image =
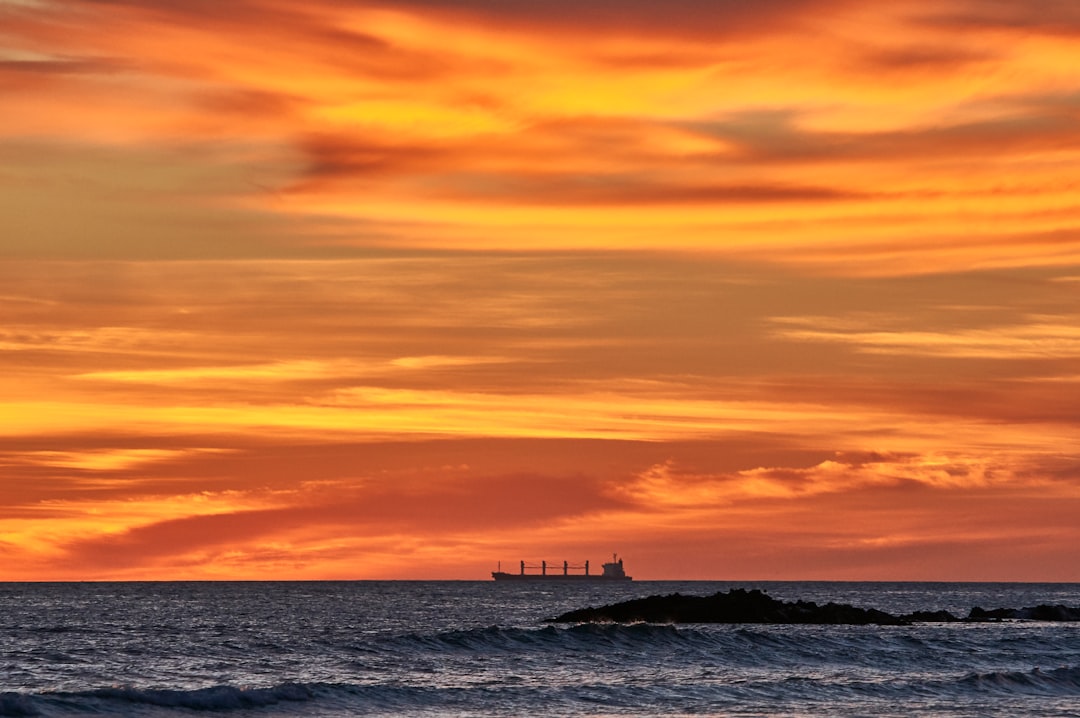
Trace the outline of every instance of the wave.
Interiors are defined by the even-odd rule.
[[[971,674],[956,680],[924,683],[899,680],[893,682],[865,681],[833,675],[817,677],[775,675],[720,683],[707,680],[671,683],[663,680],[631,685],[589,680],[573,686],[516,685],[508,681],[497,685],[447,686],[388,683],[369,684],[287,683],[265,688],[247,688],[222,685],[189,690],[113,687],[87,691],[26,694],[0,693],[0,716],[105,715],[160,716],[200,713],[256,715],[288,715],[305,714],[338,715],[440,711],[455,713],[522,713],[543,705],[547,714],[592,714],[599,705],[613,714],[651,706],[658,712],[684,712],[705,709],[725,710],[756,705],[862,706],[866,712],[895,715],[889,710],[912,700],[960,702],[984,700],[1065,698],[1071,700],[1080,695],[1080,666],[1067,666],[1050,670],[1008,671]]]
[[[647,709],[654,713],[730,712],[752,706],[792,705],[791,714],[831,712],[813,706],[860,705],[857,715],[886,715],[890,709],[922,700],[947,704],[1009,700],[1026,704],[1049,698],[1072,703],[1080,694],[1080,666],[1074,632],[1035,626],[1019,631],[1000,624],[956,625],[951,627],[781,626],[678,626],[641,623],[527,627],[488,627],[364,638],[360,635],[316,636],[305,651],[275,658],[280,648],[229,657],[219,663],[234,670],[216,674],[218,662],[208,663],[201,674],[224,685],[201,686],[158,669],[158,684],[100,687],[102,683],[66,683],[59,689],[0,693],[0,716],[119,715],[156,717],[207,713],[251,716],[392,714],[410,713],[588,715],[604,705],[612,715]],[[55,675],[94,680],[103,673],[57,662]],[[1014,670],[1019,667],[1063,665],[1056,669]],[[140,682],[130,672],[115,680]],[[897,709],[891,716],[921,712]]]
[[[581,624],[566,628],[550,626],[538,629],[490,627],[460,630],[431,634],[410,634],[381,640],[380,648],[406,650],[424,649],[438,651],[515,651],[523,649],[563,649],[586,646],[618,645],[628,647],[633,645],[654,646],[691,641],[700,634],[691,630],[652,624]],[[356,647],[365,651],[370,650],[370,645]]]
[[[350,648],[362,662],[390,654],[404,661],[425,658],[434,661],[451,659],[463,661],[475,656],[500,657],[527,655],[534,660],[546,656],[554,660],[595,660],[602,663],[647,663],[670,659],[681,665],[697,660],[708,661],[721,658],[732,665],[765,667],[789,665],[825,660],[830,656],[844,656],[853,650],[852,641],[870,641],[864,651],[878,649],[878,641],[866,631],[861,635],[851,632],[831,637],[823,635],[810,638],[770,627],[708,629],[641,623],[637,624],[580,624],[569,626],[534,628],[504,628],[495,626],[430,634],[410,634],[380,639],[375,643],[354,644]],[[888,638],[888,654],[897,652]]]
[[[1075,696],[1080,695],[1080,666],[1065,666],[1045,671],[1039,668],[1026,672],[1010,671],[979,673],[972,674],[959,681],[959,685],[972,692],[1017,695],[1034,695]]]
[[[315,696],[312,686],[294,683],[286,683],[266,688],[251,688],[222,685],[189,690],[139,688],[127,686],[116,686],[86,691],[27,694],[11,692],[0,694],[0,716],[33,716],[50,715],[56,712],[109,714],[137,712],[141,709],[179,709],[198,712],[222,712],[265,707],[283,703],[294,703],[312,700]]]
[[[909,627],[885,628],[857,626],[805,626],[795,630],[782,626],[679,626],[643,623],[639,624],[583,624],[529,628],[488,627],[423,634],[405,634],[347,646],[355,667],[383,666],[395,661],[403,665],[464,665],[481,657],[505,660],[552,661],[561,666],[574,665],[581,669],[630,670],[659,662],[690,669],[697,665],[720,664],[738,669],[787,670],[797,674],[809,666],[829,666],[841,669],[857,664],[899,673],[924,670],[954,675],[973,670],[987,671],[1016,664],[995,662],[998,657],[1025,655],[1032,665],[1055,665],[1076,655],[1075,645],[1067,634],[1034,630],[1021,637],[1001,626]],[[973,651],[983,657],[982,662],[972,662]]]
[[[353,643],[349,648],[355,653],[369,656],[384,653],[399,655],[451,654],[456,655],[538,653],[594,653],[602,656],[620,650],[623,656],[639,655],[645,658],[677,650],[683,660],[697,655],[720,656],[738,665],[780,665],[848,656],[852,653],[881,653],[883,657],[909,660],[912,655],[933,655],[951,651],[968,653],[970,648],[963,633],[881,629],[862,626],[802,626],[795,632],[784,626],[753,625],[693,626],[641,623],[633,624],[584,623],[566,626],[535,628],[507,628],[494,626],[429,634],[406,634],[378,639],[370,643]]]
[[[32,716],[41,715],[35,704],[32,696],[13,692],[0,693],[0,716]]]

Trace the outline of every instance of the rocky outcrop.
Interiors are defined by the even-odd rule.
[[[588,608],[565,613],[551,620],[555,622],[614,622],[621,623],[640,622],[663,623],[712,623],[901,625],[903,620],[885,612],[874,609],[864,609],[844,604],[830,603],[823,605],[805,601],[786,602],[771,598],[759,590],[732,589],[728,592],[701,597],[675,594],[637,599],[598,608]]]
[[[733,589],[725,593],[719,592],[710,596],[689,596],[676,593],[631,600],[602,607],[574,610],[548,620],[562,623],[603,622],[626,623],[640,622],[657,623],[794,624],[869,625],[907,625],[918,622],[983,622],[1005,620],[1080,621],[1080,608],[1044,605],[1019,609],[996,609],[988,611],[978,607],[973,608],[967,617],[962,619],[947,611],[918,611],[899,616],[871,608],[863,608],[829,602],[823,605],[806,601],[786,602],[772,598],[760,590]]]
[[[902,616],[901,619],[906,623],[929,622],[956,622],[962,619],[945,610],[931,611],[920,610]]]
[[[971,609],[968,620],[976,622],[983,621],[1008,620],[1029,620],[1059,622],[1080,622],[1080,607],[1072,608],[1062,605],[1053,605],[1041,604],[1037,606],[1017,609],[1003,608],[987,610],[977,607]]]

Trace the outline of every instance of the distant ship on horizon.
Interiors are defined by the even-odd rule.
[[[590,574],[590,562],[586,561],[582,564],[572,564],[564,560],[561,566],[543,561],[539,564],[527,564],[523,559],[519,564],[519,573],[509,573],[501,571],[501,563],[498,571],[492,572],[492,578],[496,581],[631,581],[633,577],[626,575],[622,559],[613,553],[612,561],[602,564],[602,574]],[[539,572],[530,573],[526,571],[539,569]]]

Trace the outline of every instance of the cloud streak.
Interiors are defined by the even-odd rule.
[[[829,319],[806,317],[777,318],[777,323],[791,327],[779,330],[780,336],[797,341],[833,342],[852,345],[860,352],[922,356],[1010,360],[1033,359],[1074,359],[1080,357],[1080,328],[1075,317],[1032,317],[1024,324],[947,332],[908,331],[861,331],[847,323],[846,331],[817,326],[822,323],[829,325]]]
[[[154,251],[219,256],[224,246],[246,256],[303,252],[314,243],[339,252],[391,247],[435,249],[681,249],[869,270],[907,272],[917,265],[948,269],[1018,262],[1017,245],[1026,244],[1028,264],[1075,263],[1077,217],[1071,175],[1076,89],[1058,70],[1076,51],[1066,40],[1072,12],[1056,7],[1038,17],[989,1],[941,5],[909,0],[888,11],[869,11],[856,3],[790,0],[754,4],[685,2],[659,12],[644,3],[594,4],[559,11],[533,3],[321,2],[310,6],[255,0],[217,8],[200,3],[63,2],[7,9],[12,52],[0,72],[29,91],[4,102],[6,142],[66,143],[62,161],[70,167],[92,146],[145,159],[110,173],[132,190],[152,177],[177,176],[193,152],[211,160],[180,194],[180,217],[189,222],[210,206],[243,242],[161,242]],[[72,252],[80,223],[41,220],[60,213],[43,184],[32,192],[38,232],[16,254],[44,246]],[[105,196],[86,181],[66,192],[65,205],[100,207]],[[140,220],[127,204],[98,229],[103,239]],[[272,216],[285,218],[297,231],[268,234]],[[216,199],[187,194],[211,177]],[[146,148],[185,147],[183,159]],[[589,44],[565,43],[565,33],[585,33]],[[814,37],[818,52],[802,53],[803,37]],[[85,105],[77,124],[63,107]],[[969,21],[969,34],[957,36],[951,26]],[[162,205],[151,219],[176,218]],[[133,252],[137,242],[123,242],[119,254]],[[883,260],[882,245],[903,261]],[[153,24],[153,40],[137,29]],[[115,242],[96,241],[99,254]]]
[[[497,559],[634,553],[635,575],[659,577],[893,578],[1076,579],[1075,546],[1080,230],[1075,167],[1080,159],[1077,17],[1072,3],[902,0],[886,5],[834,0],[614,2],[283,0],[56,0],[0,4],[0,544],[8,578],[413,577],[413,562],[445,577],[483,577]]]

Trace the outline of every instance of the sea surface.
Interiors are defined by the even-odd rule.
[[[657,594],[709,594],[734,587],[763,589],[777,599],[843,602],[897,613],[944,609],[964,616],[972,606],[1016,608],[1044,603],[1080,606],[1080,584],[752,582],[635,582],[623,584],[522,584],[434,581],[430,582],[218,582],[0,584],[0,715],[261,716],[872,716],[877,717],[1080,716],[1080,624],[1014,621],[976,624],[921,624],[903,627],[744,625],[551,625],[545,619],[571,609]]]

